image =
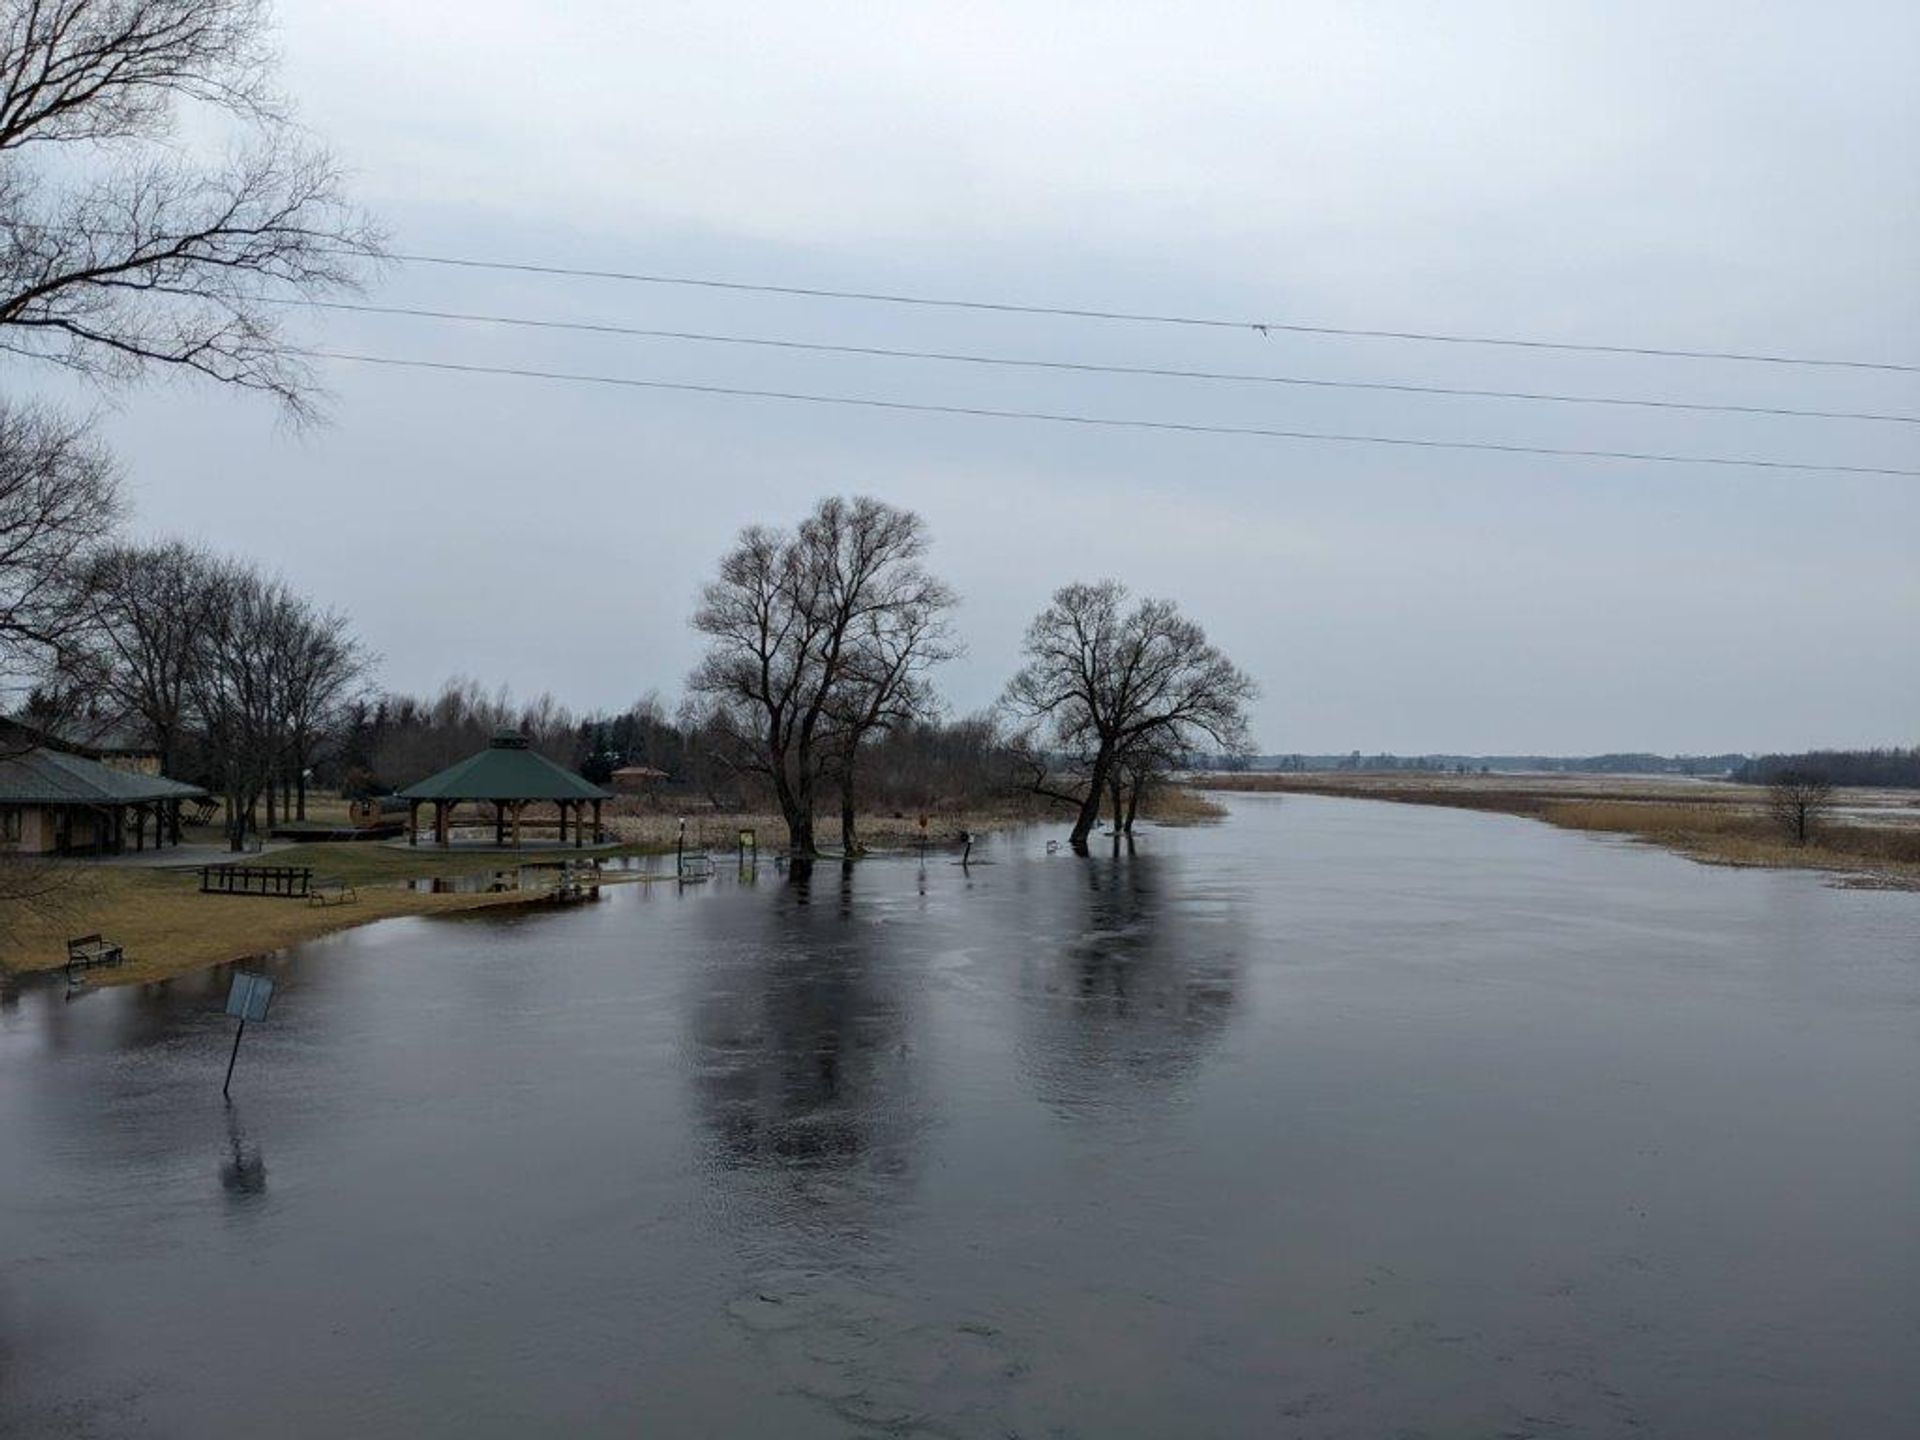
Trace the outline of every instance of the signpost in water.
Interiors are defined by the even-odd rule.
[[[223,1089],[223,1097],[228,1093],[241,1039],[248,1020],[265,1020],[275,983],[267,976],[237,971],[233,976],[224,1012],[239,1019]]]

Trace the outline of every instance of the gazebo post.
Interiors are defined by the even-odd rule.
[[[552,804],[556,807],[558,845],[566,846],[570,821],[574,848],[587,846],[587,812],[590,803],[597,842],[606,792],[530,748],[525,736],[505,729],[496,732],[486,749],[402,791],[408,807],[409,842],[417,846],[420,808],[432,804],[434,837],[441,846],[451,846],[451,813],[463,803],[493,807],[494,846],[523,849],[527,806]]]

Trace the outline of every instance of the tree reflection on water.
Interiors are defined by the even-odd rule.
[[[693,1007],[694,1088],[721,1166],[793,1172],[863,1169],[875,1176],[902,1174],[907,1169],[919,1093],[907,1031],[907,1008],[893,968],[899,958],[885,953],[875,927],[856,915],[854,866],[840,867],[831,907],[821,904],[825,868],[792,879],[770,904],[758,908],[762,933],[745,941],[732,929],[714,941],[723,958],[704,974],[706,988]]]
[[[1173,1094],[1189,1079],[1230,1022],[1244,963],[1246,935],[1234,900],[1190,889],[1178,863],[1146,852],[1063,861],[1079,870],[1078,883],[1048,889],[1052,926],[1062,942],[1035,944],[1021,968],[1023,1058],[1043,1100],[1058,1107],[1098,1109]]]

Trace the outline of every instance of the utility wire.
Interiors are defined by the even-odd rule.
[[[1698,413],[1722,413],[1914,425],[1920,423],[1920,416],[1871,412],[1834,411],[1771,406],[1441,386],[1100,363],[811,342],[766,337],[633,327],[605,323],[572,321],[404,306],[288,299],[286,304],[330,311],[479,323],[521,328],[752,347],[800,352],[1109,375],[1412,394],[1453,398],[1477,398],[1652,409]]]
[[[1275,332],[1340,337],[1581,353],[1847,369],[1920,375],[1920,364],[1773,353],[1684,349],[1457,333],[1319,325],[924,296],[898,293],[721,280],[714,278],[494,260],[416,252],[386,251],[379,258],[411,264],[739,292],[1009,314],[1250,331],[1266,336]],[[122,237],[132,232],[83,226],[51,225],[31,229],[51,233]],[[318,244],[314,248],[363,259],[365,252],[347,247]],[[158,235],[150,237],[156,244],[170,237]],[[279,297],[255,296],[270,303]]]
[[[386,258],[412,264],[740,292],[1021,315],[1250,331],[1265,335],[1277,332],[1339,337],[1514,348],[1532,350],[1847,369],[1920,374],[1920,365],[1775,353],[1683,349],[1440,332],[1333,326],[936,297],[887,292],[720,280],[712,278],[481,259],[414,252],[389,252]]]
[[[767,399],[904,412],[1030,421],[1067,425],[1436,449],[1816,473],[1851,474],[1920,478],[1920,470],[1823,463],[1801,463],[1752,458],[1603,450],[1224,425],[898,401],[884,399],[634,378],[427,360],[313,349],[295,352],[309,357],[381,366],[719,396]]]

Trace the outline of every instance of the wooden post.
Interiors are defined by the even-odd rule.
[[[596,844],[600,843],[601,835],[601,813],[602,801],[597,798],[592,801],[594,840]]]
[[[515,849],[519,849],[521,845],[521,817],[525,801],[514,801],[512,808],[512,843]]]
[[[444,847],[450,844],[450,827],[449,823],[450,809],[448,802],[444,800],[435,800],[435,839],[437,845]]]
[[[583,848],[585,841],[583,830],[584,810],[582,802],[573,802],[574,820],[574,848]],[[563,806],[563,826],[565,811]]]
[[[419,802],[415,800],[408,800],[408,842],[410,846],[418,846],[418,818]]]
[[[497,800],[493,802],[495,809],[495,847],[499,848],[504,845],[505,835],[505,802]]]

